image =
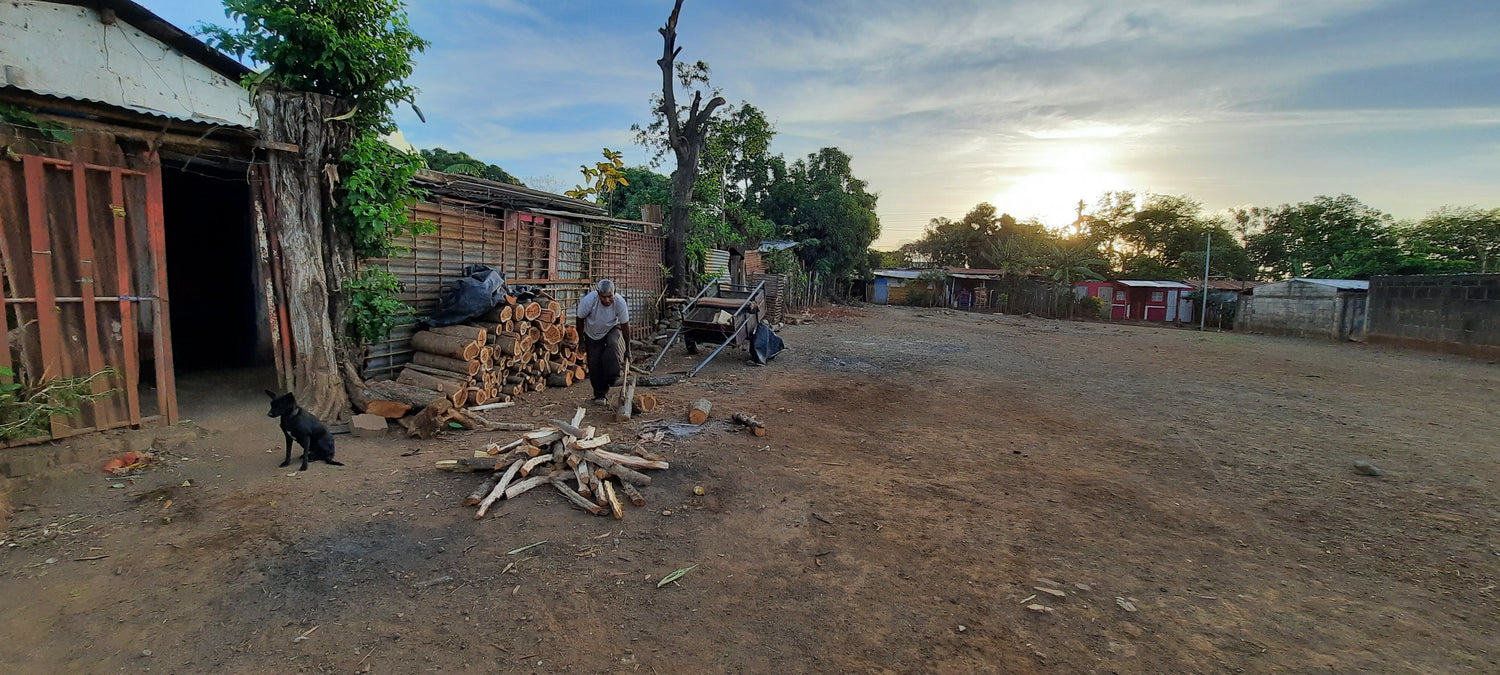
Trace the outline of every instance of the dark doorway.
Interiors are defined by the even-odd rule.
[[[257,257],[251,218],[249,187],[244,174],[195,162],[185,167],[180,162],[164,161],[162,171],[170,317],[174,364],[177,373],[267,365],[270,345],[264,345],[256,301]]]

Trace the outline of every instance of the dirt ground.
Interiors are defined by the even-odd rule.
[[[235,374],[183,388],[201,438],[168,451],[167,466],[124,482],[85,469],[13,485],[18,510],[0,549],[0,664],[5,672],[797,672],[1294,672],[1475,673],[1500,671],[1500,366],[1476,359],[1313,341],[899,308],[867,308],[784,330],[790,350],[762,369],[722,356],[690,383],[654,390],[665,402],[657,417],[679,419],[700,395],[714,400],[716,418],[746,410],[767,421],[766,437],[719,429],[655,449],[672,460],[622,521],[588,516],[541,489],[505,504],[481,522],[457,503],[481,477],[436,472],[433,461],[466,455],[490,436],[462,435],[430,442],[339,437],[340,468],[317,464],[303,474],[279,468],[279,436],[253,375]],[[587,392],[548,390],[503,416],[514,421],[566,417]],[[592,408],[589,421],[618,439],[633,432]],[[1385,469],[1381,478],[1355,473],[1357,458]],[[663,575],[696,564],[678,583],[656,587]]]

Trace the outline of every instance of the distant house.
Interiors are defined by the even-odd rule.
[[[946,304],[946,273],[941,270],[883,269],[873,271],[874,279],[869,288],[870,294],[868,301],[877,304],[894,304],[898,305],[911,304],[939,305]]]
[[[1256,286],[1241,304],[1234,328],[1241,331],[1305,337],[1321,337],[1334,340],[1362,339],[1366,331],[1369,282],[1358,280],[1295,278]]]
[[[867,288],[867,301],[877,304],[912,304],[946,306],[961,309],[995,309],[999,294],[996,289],[1004,274],[1001,270],[953,267],[922,269],[882,269],[873,271],[873,281]]]
[[[1179,281],[1118,279],[1109,281],[1083,282],[1075,285],[1074,292],[1080,298],[1089,296],[1098,297],[1104,305],[1103,315],[1116,320],[1131,320],[1165,322],[1186,321],[1192,316],[1192,302],[1183,296],[1195,290],[1191,285]]]

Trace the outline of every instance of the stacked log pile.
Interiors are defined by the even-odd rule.
[[[514,498],[534,488],[549,486],[557,491],[571,504],[593,515],[609,514],[618,520],[624,517],[624,500],[639,508],[646,503],[638,488],[650,486],[651,478],[642,470],[664,470],[670,468],[664,458],[647,453],[635,446],[612,444],[608,435],[595,436],[593,427],[582,427],[585,411],[580,407],[570,423],[554,419],[551,425],[526,433],[507,445],[491,444],[473,458],[439,461],[435,467],[441,470],[489,472],[488,476],[461,504],[476,508],[475,519],[481,519],[498,500]]]
[[[566,325],[566,316],[559,302],[544,297],[519,303],[514,296],[507,296],[506,301],[466,324],[434,328],[416,333],[412,338],[413,360],[403,368],[394,382],[413,388],[437,393],[457,406],[478,406],[514,400],[527,392],[538,392],[550,387],[568,387],[587,376],[587,360],[575,327]]]

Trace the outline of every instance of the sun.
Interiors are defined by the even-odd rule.
[[[1019,219],[1036,218],[1052,229],[1059,229],[1073,223],[1077,217],[1077,204],[1081,200],[1090,205],[1102,194],[1109,191],[1127,189],[1130,184],[1128,176],[1111,169],[1111,152],[1107,146],[1094,143],[1048,144],[1037,153],[1034,171],[1014,178],[1007,189],[996,195],[994,203],[1001,211],[1009,213]]]

